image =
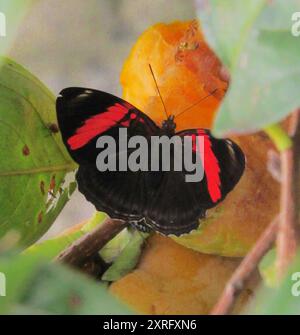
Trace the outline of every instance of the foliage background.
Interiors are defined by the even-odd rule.
[[[194,1],[173,0],[166,9],[166,1],[139,1],[127,0],[101,1],[91,0],[83,2],[67,0],[63,2],[42,0],[38,1],[26,0],[34,3],[34,7],[22,22],[9,52],[10,56],[36,74],[56,95],[64,86],[81,86],[94,87],[120,95],[119,75],[123,62],[136,39],[144,29],[158,21],[183,20],[195,17]],[[220,112],[223,117],[214,130],[221,132],[246,126],[243,130],[251,130],[267,126],[272,122],[276,122],[289,113],[291,108],[299,105],[299,96],[294,92],[299,85],[293,85],[299,76],[293,77],[294,67],[299,70],[299,44],[295,44],[290,35],[289,22],[266,20],[257,23],[254,14],[266,0],[254,0],[247,3],[248,11],[236,0],[225,3],[219,0],[213,0],[209,3],[215,9],[209,17],[214,19],[210,22],[202,21],[208,32],[212,27],[219,32],[218,23],[223,23],[223,15],[229,21],[228,27],[235,33],[240,31],[236,25],[235,16],[245,15],[243,22],[252,34],[244,34],[237,44],[235,50],[248,53],[250,61],[258,61],[245,65],[251,80],[244,80],[245,67],[237,66],[239,62],[232,62],[231,56],[226,53],[226,43],[214,43],[209,34],[208,39],[231,71],[233,83]],[[10,279],[10,292],[16,292],[30,281],[38,288],[34,291],[21,292],[21,298],[15,306],[14,313],[27,311],[29,305],[33,312],[48,311],[55,313],[87,313],[89,306],[93,306],[94,293],[98,288],[80,276],[74,280],[72,273],[56,265],[39,265],[39,255],[32,249],[20,258],[2,260],[0,268],[6,271]],[[267,108],[250,109],[251,104],[245,104],[246,108],[240,113],[238,108],[231,108],[235,113],[231,119],[227,120],[227,114],[222,112],[230,100],[241,105],[240,100],[231,98],[234,92],[241,98],[258,96],[249,94],[260,88],[257,84],[266,84],[261,79],[270,80],[268,76],[273,74],[274,69],[285,70],[280,74],[288,78],[287,82],[294,90],[284,83],[276,90],[271,90],[275,98],[282,97],[290,103],[283,109],[280,104],[270,103],[271,93],[260,99],[272,112],[264,118]],[[68,204],[57,222],[44,238],[55,235],[64,228],[90,216],[94,209],[77,193]],[[258,303],[255,309],[262,313],[297,313],[299,307],[289,293],[289,276],[284,284],[270,294],[272,298],[264,299],[269,304]],[[300,4],[298,0],[288,0],[288,6],[279,5],[277,0],[275,5],[264,19],[272,17],[280,18],[283,12],[288,19],[291,9]],[[276,55],[276,62],[265,63],[261,53],[250,53],[268,45],[269,56]],[[94,301],[96,310],[107,307],[102,303],[108,299],[105,285],[101,286],[103,302]],[[41,249],[50,257],[48,252],[58,241],[50,241],[42,245]],[[277,39],[282,35],[292,48],[280,48]],[[266,32],[273,38],[265,40],[272,43],[267,44],[256,38],[260,32],[264,37]],[[13,296],[0,305],[0,310],[7,310],[6,304],[14,303]],[[119,307],[112,300],[108,313],[117,311]],[[260,110],[263,111],[263,124],[257,122]],[[259,76],[254,77],[256,66],[263,69]],[[289,309],[273,309],[274,306],[282,306],[282,301]],[[10,87],[18,86],[19,81],[10,80]],[[138,250],[142,242],[138,238],[134,248]],[[235,88],[238,77],[244,84]],[[237,59],[245,54],[237,52],[233,60]],[[78,235],[89,230],[84,225]],[[44,298],[45,287],[52,287]],[[231,8],[236,4],[240,4],[234,13]],[[9,74],[0,77],[2,81],[9,78]],[[285,51],[282,58],[276,49]],[[55,279],[60,276],[59,288]],[[25,83],[22,87],[25,91],[28,87]],[[256,112],[256,118],[252,117],[252,111]],[[254,129],[248,126],[254,121]],[[108,276],[116,276],[113,270]],[[132,255],[137,253],[124,250]],[[295,62],[287,62],[294,57]],[[62,293],[61,303],[57,303]],[[0,0],[0,4],[9,2]],[[196,3],[208,3],[200,0]],[[223,35],[224,41],[230,41]],[[7,63],[7,68],[14,65]],[[20,95],[14,99],[24,98]],[[123,262],[113,264],[118,266]],[[246,114],[250,119],[244,118]],[[300,263],[297,259],[296,266]]]

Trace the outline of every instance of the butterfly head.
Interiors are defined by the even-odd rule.
[[[163,131],[170,135],[173,135],[175,133],[176,125],[174,121],[174,115],[169,115],[167,119],[162,122],[162,127]]]

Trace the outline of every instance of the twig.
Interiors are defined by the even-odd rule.
[[[127,226],[126,221],[113,219],[108,218],[99,226],[90,232],[83,236],[77,240],[66,249],[57,256],[56,261],[62,262],[75,267],[81,266],[91,257],[95,255],[98,251],[104,247],[106,243],[107,243]]]
[[[299,228],[300,221],[300,121],[299,123],[300,115],[300,108],[299,108],[292,114],[291,121],[289,129],[289,135],[292,136],[293,140],[294,163],[294,179],[293,183],[294,187],[296,218],[296,224],[297,222]],[[298,234],[299,233],[299,229],[298,230]]]
[[[281,165],[280,154],[276,151],[274,149],[270,149],[267,153],[267,168],[270,173],[272,176],[277,182],[281,183]]]
[[[277,251],[276,266],[278,278],[282,278],[288,266],[296,255],[296,246],[295,217],[295,199],[293,182],[294,184],[294,158],[293,149],[289,148],[281,152],[281,174],[282,178],[280,204],[280,221],[278,231],[276,244],[277,246]]]
[[[244,259],[242,261],[230,279],[227,283],[225,288],[219,300],[213,309],[210,315],[224,315],[230,313],[233,306],[236,298],[243,288],[246,281],[251,275],[256,268],[259,262],[266,253],[271,247],[276,238],[276,234],[278,229],[279,217],[278,215],[273,221],[266,229],[254,246]]]
[[[299,136],[299,118],[298,111],[295,111],[292,115],[289,127],[289,132],[287,133],[280,124],[273,124],[265,128],[265,132],[270,136],[280,153],[281,186],[280,205],[280,220],[277,238],[277,250],[276,267],[278,279],[281,279],[285,273],[288,266],[295,256],[297,247],[296,234],[296,189],[295,185],[297,184],[296,177],[296,166],[298,166],[299,157],[297,156],[295,148],[298,147],[298,143],[296,143]],[[290,137],[294,134],[293,138]]]

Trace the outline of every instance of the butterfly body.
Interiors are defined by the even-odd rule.
[[[165,134],[166,135],[170,137],[175,135],[176,125],[176,123],[174,121],[175,116],[174,115],[170,115],[167,119],[162,122],[162,126],[161,128],[162,130]]]
[[[215,206],[233,189],[243,173],[245,165],[245,158],[240,148],[233,141],[214,138],[207,129],[192,129],[176,132],[175,116],[171,115],[159,126],[152,121],[149,117],[127,102],[110,94],[92,89],[80,88],[68,88],[63,90],[57,100],[57,117],[63,140],[72,158],[80,165],[76,175],[79,190],[84,194],[88,201],[92,202],[99,211],[104,211],[111,217],[125,220],[142,231],[153,230],[166,234],[181,235],[197,228],[199,224],[199,220],[205,216],[206,210]],[[190,173],[184,167],[181,171],[174,168],[176,164],[176,150],[172,146],[169,171],[162,169],[162,162],[164,157],[159,157],[159,169],[151,170],[149,164],[144,163],[144,169],[131,170],[123,169],[99,171],[95,162],[104,148],[97,148],[97,141],[105,136],[110,136],[120,144],[112,156],[116,161],[118,167],[122,166],[122,160],[125,149],[125,144],[121,136],[120,129],[125,129],[129,141],[138,136],[145,138],[147,143],[147,159],[153,147],[152,140],[155,136],[161,141],[164,137],[171,138],[178,136],[183,150],[185,145],[184,138],[186,137],[193,141],[199,136],[203,137],[205,158],[204,175],[202,181],[192,182],[186,182],[186,175]],[[192,153],[194,159],[198,153],[195,146]],[[135,154],[133,149],[126,147],[129,154]]]

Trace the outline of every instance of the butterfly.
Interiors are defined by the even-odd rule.
[[[118,97],[108,93],[88,88],[70,87],[61,91],[57,99],[56,105],[58,122],[64,144],[71,156],[79,165],[76,175],[79,191],[84,194],[87,200],[94,204],[97,210],[107,213],[110,217],[125,220],[140,230],[145,231],[153,230],[166,235],[173,234],[179,236],[197,228],[206,211],[220,203],[235,186],[243,174],[245,166],[245,157],[239,146],[229,139],[220,139],[213,137],[208,129],[192,129],[176,132],[175,115],[169,115],[160,127],[149,117],[131,104]],[[118,171],[99,171],[95,163],[100,150],[97,146],[97,139],[106,136],[111,136],[118,144],[121,128],[126,129],[129,140],[135,136],[143,136],[149,144],[152,136],[171,136],[175,135],[181,138],[190,137],[192,142],[197,135],[202,136],[204,143],[204,175],[202,180],[198,182],[186,182],[185,177],[188,171],[163,170],[153,171]],[[117,147],[113,154],[116,161],[120,160],[121,152]],[[197,154],[195,147],[192,155]]]

